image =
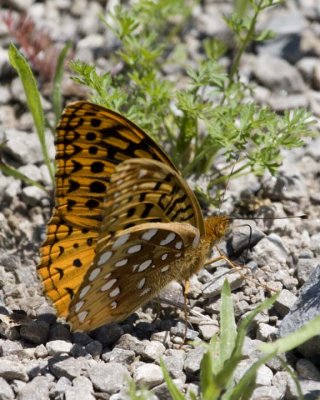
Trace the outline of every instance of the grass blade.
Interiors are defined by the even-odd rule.
[[[174,383],[169,374],[163,361],[161,359],[160,361],[160,365],[162,369],[163,375],[169,391],[171,395],[173,400],[186,400],[185,396],[184,396]]]
[[[25,175],[20,172],[16,169],[7,165],[0,161],[0,170],[4,172],[6,175],[11,176],[24,182],[29,185],[31,185],[35,186],[39,188],[48,194],[48,190],[42,185],[36,181],[33,180],[29,178]]]
[[[260,345],[260,350],[266,353],[273,353],[278,354],[282,353],[287,352],[297,347],[313,337],[320,334],[320,316],[317,316],[312,320],[305,325],[298,329],[294,332],[289,334],[285,337],[279,339],[272,343],[264,343]]]
[[[45,120],[42,105],[40,100],[40,96],[35,78],[30,67],[22,53],[11,43],[9,47],[9,59],[11,64],[17,72],[21,80],[27,100],[28,106],[33,118],[40,143],[44,160],[48,168],[53,185],[54,185],[54,177],[53,166],[50,160],[45,140]]]

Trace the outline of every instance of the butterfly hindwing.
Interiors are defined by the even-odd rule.
[[[199,230],[188,223],[146,223],[126,229],[117,234],[107,243],[99,249],[93,267],[89,270],[81,287],[71,304],[70,313],[67,319],[71,324],[74,330],[84,330],[93,329],[107,323],[123,320],[135,310],[145,303],[173,279],[183,279],[185,271],[184,263],[188,250],[194,251],[198,246],[200,237]]]

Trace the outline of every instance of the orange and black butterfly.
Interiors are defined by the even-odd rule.
[[[47,238],[42,247],[42,256],[38,271],[44,285],[45,294],[51,299],[59,314],[70,323],[73,330],[88,331],[109,323],[123,320],[134,311],[153,297],[172,280],[184,281],[203,266],[214,243],[224,234],[228,224],[228,217],[221,216],[204,219],[196,197],[168,157],[150,137],[134,124],[119,114],[97,105],[83,101],[70,104],[63,112],[56,134],[56,202],[53,215],[48,225]]]

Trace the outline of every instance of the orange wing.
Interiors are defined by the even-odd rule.
[[[174,166],[167,156],[150,137],[134,124],[118,114],[103,107],[83,101],[73,103],[67,106],[62,115],[56,134],[56,161],[57,165],[56,180],[55,208],[47,229],[47,238],[42,247],[42,255],[38,271],[44,285],[45,294],[52,300],[60,316],[67,316],[70,303],[72,298],[77,291],[94,259],[96,244],[103,217],[103,204],[108,188],[110,177],[117,165],[126,159],[135,158],[144,158],[158,160],[176,170]]]

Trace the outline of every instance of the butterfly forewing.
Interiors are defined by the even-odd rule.
[[[56,147],[56,159],[58,169],[56,175],[56,207],[66,220],[75,225],[99,229],[102,216],[103,201],[111,174],[116,166],[124,160],[132,158],[148,158],[158,160],[175,168],[163,151],[155,144],[153,140],[135,125],[121,116],[100,106],[85,102],[78,102],[69,105],[64,112],[57,130]]]
[[[83,278],[93,261],[95,256],[95,250],[97,235],[96,233],[84,228],[71,227],[62,221],[56,211],[50,222],[47,232],[47,237],[42,249],[41,263],[38,267],[38,272],[43,282],[46,294],[51,299],[55,305],[59,314],[66,317],[71,299],[83,281]]]
[[[173,165],[163,151],[145,133],[132,123],[123,117],[102,107],[86,102],[77,102],[69,105],[64,111],[57,129],[56,146],[56,161],[57,165],[56,180],[56,192],[54,216],[49,223],[47,238],[42,247],[42,258],[38,270],[40,276],[44,283],[45,292],[57,308],[59,315],[66,315],[72,296],[77,291],[94,259],[95,251],[95,244],[100,230],[104,212],[104,201],[111,175],[117,165],[124,160],[137,157],[141,157],[159,160],[174,169]]]

